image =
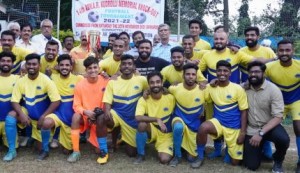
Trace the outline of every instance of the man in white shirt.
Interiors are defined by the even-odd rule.
[[[41,31],[43,33],[33,36],[32,41],[38,44],[39,46],[39,54],[43,55],[45,52],[45,47],[47,42],[51,40],[54,40],[59,43],[59,54],[61,54],[62,50],[62,46],[60,41],[52,36],[51,34],[52,34],[53,25],[52,21],[48,19],[44,19],[41,23],[40,25]]]
[[[38,44],[31,41],[30,39],[32,35],[32,29],[33,29],[31,25],[29,24],[23,24],[21,27],[21,34],[19,39],[16,39],[16,45],[17,47],[21,47],[29,50],[33,52],[34,53],[38,53],[39,51],[39,46]]]

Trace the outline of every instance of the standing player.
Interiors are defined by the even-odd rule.
[[[204,156],[205,145],[207,141],[207,135],[209,134],[215,139],[219,138],[223,136],[225,141],[228,148],[228,153],[232,159],[231,161],[233,165],[237,165],[243,157],[243,143],[244,141],[247,123],[247,113],[248,105],[246,93],[242,87],[234,83],[230,82],[229,78],[231,74],[231,64],[224,60],[219,60],[216,66],[217,72],[216,70],[217,77],[219,81],[219,85],[215,88],[209,87],[207,89],[207,96],[208,100],[212,101],[214,105],[214,114],[213,118],[203,123],[200,127],[198,131],[197,138],[197,147],[198,157],[196,161],[192,163],[192,168],[199,168],[203,164]]]
[[[10,136],[5,135],[10,133],[9,132],[5,132],[5,121],[9,121],[7,117],[7,115],[12,109],[11,102],[10,102],[13,89],[13,87],[15,83],[19,77],[16,75],[11,74],[11,69],[13,68],[13,64],[16,58],[16,57],[13,53],[9,52],[1,52],[0,55],[0,84],[1,82],[0,89],[0,135],[2,139],[4,145],[8,146],[7,140],[7,136],[9,138]],[[5,161],[9,161],[13,159],[7,155],[2,159]],[[11,147],[9,153],[14,153],[16,145],[15,147]],[[14,145],[16,144],[11,144]]]
[[[300,61],[293,59],[294,48],[292,42],[288,40],[281,40],[277,45],[278,48],[277,53],[279,60],[267,64],[266,74],[267,78],[271,80],[274,84],[278,86],[281,91],[282,92],[285,106],[284,114],[290,113],[293,119],[293,126],[296,137],[296,141],[298,152],[298,161],[297,166],[296,173],[300,173],[300,115],[300,75],[299,71],[300,67]]]
[[[122,140],[126,142],[127,146],[126,151],[129,156],[132,157],[136,155],[136,142],[135,137],[136,135],[137,123],[135,119],[135,112],[136,106],[138,99],[142,96],[143,92],[147,87],[147,81],[145,77],[141,76],[135,76],[134,73],[135,72],[134,57],[130,55],[122,55],[121,59],[120,70],[122,74],[115,80],[111,80],[107,85],[103,100],[105,104],[105,117],[100,118],[100,127],[101,137],[99,138],[100,150],[103,154],[107,156],[102,159],[98,159],[98,163],[103,164],[107,162],[108,155],[107,142],[106,138],[107,134],[107,130],[106,127],[113,128],[120,126],[121,128]]]
[[[89,142],[98,149],[99,145],[97,141],[97,137],[100,136],[99,131],[95,129],[99,127],[96,120],[96,115],[94,111],[96,107],[103,108],[103,104],[102,100],[106,86],[108,82],[108,79],[106,79],[102,76],[98,75],[99,71],[99,67],[97,59],[93,57],[89,57],[84,60],[84,65],[86,68],[86,77],[78,83],[75,88],[74,95],[73,108],[75,113],[72,118],[71,129],[71,137],[73,149],[73,153],[67,158],[68,162],[75,162],[79,160],[81,155],[80,153],[79,146],[80,133],[85,132],[90,127],[90,135]]]
[[[36,139],[38,142],[42,142],[40,129],[41,129],[44,118],[48,115],[54,112],[60,103],[60,96],[54,83],[45,75],[39,72],[40,66],[40,56],[36,54],[30,54],[26,56],[25,61],[26,61],[25,66],[27,71],[27,75],[21,78],[17,81],[13,90],[11,101],[12,102],[12,106],[17,115],[13,112],[11,112],[7,115],[6,130],[8,138],[9,147],[9,151],[7,155],[8,160],[11,160],[16,157],[16,151],[14,150],[17,131],[16,125],[17,119],[25,126],[32,125],[32,138]],[[42,150],[38,156],[38,160],[47,157],[48,153],[44,147],[42,147]]]
[[[184,56],[188,62],[194,63],[194,64],[198,65],[202,58],[205,53],[209,51],[210,50],[206,50],[196,51],[194,49],[195,45],[195,41],[193,36],[191,35],[184,35],[182,39],[182,46],[184,49]]]
[[[194,64],[188,63],[183,66],[183,74],[184,82],[174,86],[170,86],[169,89],[170,93],[174,96],[176,100],[176,104],[174,112],[175,117],[172,122],[173,135],[174,151],[174,156],[169,165],[175,167],[181,160],[182,156],[181,151],[181,147],[185,149],[189,154],[188,158],[197,156],[196,148],[196,137],[197,131],[201,123],[200,117],[203,112],[203,105],[205,101],[204,95],[204,91],[200,90],[197,84],[197,75],[198,67]]]
[[[258,42],[260,36],[260,32],[258,27],[247,27],[244,32],[245,38],[246,46],[240,49],[240,51],[242,51],[251,56],[256,57],[268,59],[271,59],[276,57],[276,55],[271,48],[266,47],[262,46],[259,45]],[[248,75],[246,67],[247,67],[247,64],[242,64],[240,65],[241,71],[241,81],[244,82],[248,79]]]
[[[108,37],[108,48],[103,56],[103,59],[105,59],[114,55],[113,54],[112,48],[113,50],[113,44],[115,40],[119,38],[118,34],[116,33],[111,33]]]
[[[45,52],[44,56],[41,57],[41,65],[40,72],[41,72],[47,75],[47,76],[51,76],[51,74],[58,74],[57,67],[57,59],[59,47],[59,45],[56,41],[52,40],[51,40],[46,43]]]
[[[119,70],[121,56],[123,55],[125,48],[125,43],[124,41],[120,39],[116,39],[113,44],[113,56],[107,58],[101,61],[100,60],[99,67],[100,65],[100,70],[107,73],[110,76],[112,76],[118,72]]]
[[[65,149],[69,151],[72,150],[71,135],[71,127],[72,117],[74,113],[73,108],[72,109],[73,103],[74,89],[76,85],[83,77],[81,76],[76,76],[71,74],[72,68],[72,60],[69,54],[64,54],[59,56],[57,60],[58,66],[59,74],[51,74],[51,78],[54,82],[58,90],[61,97],[61,103],[57,110],[52,114],[46,116],[43,122],[41,133],[42,135],[42,144],[44,149],[49,153],[49,146],[48,148],[50,137],[50,130],[54,130],[60,126],[60,130],[59,137],[60,135],[59,141]]]
[[[174,84],[183,82],[183,75],[184,57],[184,49],[181,47],[175,47],[170,50],[171,52],[171,57],[172,65],[170,65],[162,69],[161,73],[163,76],[163,81],[168,83],[169,84]],[[205,85],[207,83],[206,79],[201,72],[202,71],[197,71],[197,82],[204,82]]]
[[[191,34],[194,38],[196,45],[195,43],[194,51],[198,51],[198,52],[202,50],[210,50],[211,48],[210,44],[206,41],[205,41],[200,38],[200,34],[202,33],[202,23],[198,20],[194,19],[190,21],[189,22],[189,28],[190,36]]]
[[[24,59],[25,61],[25,56],[29,54],[31,51],[28,50],[20,47],[16,47],[15,44],[15,36],[14,32],[7,30],[9,31],[3,31],[1,34],[1,43],[0,52],[4,51],[8,52],[12,52],[15,56],[16,54],[16,60],[14,61],[14,65],[12,71],[10,71],[14,74],[20,73],[19,72],[21,68],[21,63]]]
[[[148,99],[140,98],[137,105],[136,112],[136,119],[138,122],[138,131],[136,135],[136,144],[137,148],[138,156],[134,163],[134,164],[138,164],[142,162],[145,158],[145,147],[147,139],[151,140],[148,142],[155,142],[155,147],[158,152],[159,161],[163,164],[167,164],[171,160],[173,153],[172,129],[171,124],[172,119],[171,118],[175,105],[175,101],[174,97],[170,94],[163,95],[163,88],[162,75],[158,72],[153,72],[148,74],[147,78],[150,89],[150,96]]]

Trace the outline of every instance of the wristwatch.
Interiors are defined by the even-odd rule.
[[[259,130],[259,136],[263,137],[265,133],[261,130]]]

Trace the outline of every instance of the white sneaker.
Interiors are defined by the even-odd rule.
[[[50,144],[50,147],[53,148],[58,148],[59,145],[58,140],[54,139],[53,139]]]

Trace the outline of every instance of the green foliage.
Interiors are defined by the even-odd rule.
[[[239,10],[238,29],[237,27],[237,30],[238,36],[243,36],[244,31],[247,27],[251,26],[251,21],[249,17],[248,11],[249,7],[248,4],[248,0],[242,0],[242,4]]]

